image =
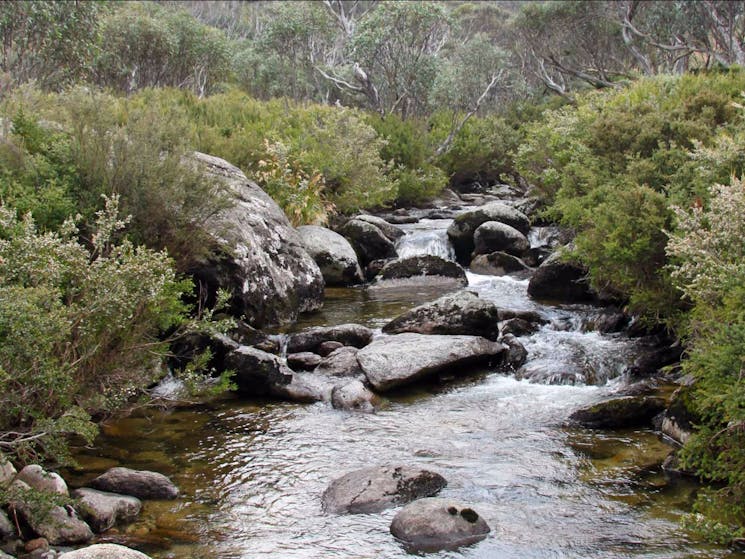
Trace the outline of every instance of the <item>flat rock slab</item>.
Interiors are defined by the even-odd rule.
[[[388,508],[407,503],[421,497],[436,495],[448,482],[440,475],[431,471],[405,466],[380,466],[366,468],[351,472],[333,481],[322,495],[322,505],[324,512],[338,514],[346,513],[354,514],[379,512]]]
[[[596,428],[621,428],[642,426],[651,423],[652,418],[665,409],[665,402],[662,398],[647,396],[627,396],[598,403],[578,410],[571,414],[570,419],[585,427]]]
[[[482,517],[468,505],[454,500],[437,498],[428,498],[415,501],[406,506],[394,517],[390,529],[391,533],[404,544],[409,552],[433,552],[441,550],[451,550],[483,540],[490,533],[490,528]]]
[[[119,545],[113,544],[97,544],[59,555],[59,559],[150,559],[150,557],[136,550]]]
[[[383,392],[441,372],[460,372],[470,366],[496,362],[505,348],[501,343],[491,341],[482,337],[461,335],[447,336],[405,333],[396,335],[380,337],[358,352],[357,359],[371,386],[378,392]]]
[[[179,491],[175,484],[166,476],[157,472],[136,470],[122,467],[115,467],[94,479],[89,483],[90,487],[103,491],[136,497],[140,499],[161,499],[166,500],[175,499],[179,496]]]

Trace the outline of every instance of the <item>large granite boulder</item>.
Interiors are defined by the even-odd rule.
[[[392,258],[396,257],[396,252],[393,241],[390,240],[379,227],[369,222],[358,219],[350,219],[339,229],[339,233],[345,237],[354,249],[361,265],[366,266],[374,260]]]
[[[85,521],[90,525],[94,532],[100,533],[112,527],[116,524],[134,521],[142,507],[141,501],[136,497],[105,492],[87,488],[81,488],[73,491],[72,495],[77,501],[76,508]]]
[[[361,214],[354,217],[353,219],[367,222],[377,227],[390,241],[394,242],[405,235],[404,231],[395,225],[380,217],[367,214]]]
[[[298,232],[304,247],[319,267],[323,276],[326,286],[341,286],[357,284],[363,281],[363,277],[356,253],[349,242],[341,235],[327,228],[311,225],[298,227]]]
[[[258,327],[294,321],[299,313],[318,309],[322,306],[324,282],[320,269],[304,248],[299,236],[277,204],[239,169],[222,159],[201,153],[195,153],[193,159],[199,169],[205,171],[208,179],[217,180],[223,184],[234,203],[210,219],[207,224],[208,231],[215,240],[220,257],[196,264],[191,271],[196,279],[208,292],[208,302],[212,301],[218,288],[226,289],[232,293],[232,310],[236,316],[245,315],[251,324]]]
[[[310,352],[319,353],[320,347],[324,342],[332,341],[340,343],[346,346],[351,346],[360,348],[370,343],[374,333],[368,328],[358,324],[342,324],[340,325],[325,327],[312,327],[297,333],[290,334],[287,341],[287,350],[289,353]]]
[[[504,223],[493,221],[487,221],[480,225],[474,232],[474,255],[504,252],[516,256],[521,256],[527,252],[530,248],[530,244],[525,235],[513,227]]]
[[[501,202],[493,202],[472,210],[462,213],[456,217],[447,232],[451,240],[459,262],[464,265],[469,264],[474,247],[474,235],[477,228],[485,222],[493,221],[509,225],[524,235],[528,233],[530,226],[529,219],[521,212]]]
[[[267,395],[276,385],[288,384],[291,379],[292,372],[282,360],[277,356],[249,346],[240,346],[228,354],[224,360],[225,368],[234,371],[233,381],[238,391],[243,394],[258,395]]]
[[[351,472],[333,481],[322,495],[322,507],[325,512],[335,514],[347,513],[354,514],[379,512],[388,508],[407,503],[422,497],[429,497],[438,493],[447,483],[443,477],[435,472],[407,466],[374,466]]]
[[[123,467],[115,467],[90,481],[89,486],[102,491],[132,496],[141,499],[160,499],[164,500],[177,499],[179,491],[175,484],[167,477],[161,473],[142,470],[134,470]]]
[[[471,366],[498,362],[504,349],[503,345],[478,336],[459,335],[455,336],[427,335],[412,333],[406,333],[379,338],[358,352],[357,357],[361,367],[371,386],[380,393],[443,372],[451,372],[463,373]]]
[[[653,418],[665,409],[665,403],[663,399],[650,396],[626,396],[605,401],[577,410],[571,414],[570,419],[585,427],[613,429],[650,425]]]
[[[595,300],[586,278],[586,270],[576,264],[564,261],[557,255],[552,255],[539,266],[531,278],[528,287],[528,294],[534,299],[552,300],[567,303],[591,302]]]
[[[150,557],[136,550],[115,544],[97,544],[61,554],[58,559],[150,559]]]
[[[376,277],[376,281],[395,280],[437,276],[435,277],[450,278],[463,286],[467,285],[467,278],[464,269],[456,263],[434,255],[416,255],[391,261],[384,265]]]
[[[493,303],[483,300],[474,292],[464,290],[453,294],[449,294],[433,301],[414,308],[397,317],[383,327],[383,332],[393,334],[412,332],[423,334],[440,334],[444,335],[461,334],[481,336],[495,341],[499,335],[499,310]]]
[[[413,502],[406,506],[394,517],[390,529],[391,533],[411,552],[433,552],[441,550],[451,550],[483,540],[490,533],[490,528],[482,517],[467,504],[449,499],[435,498],[425,498]]]

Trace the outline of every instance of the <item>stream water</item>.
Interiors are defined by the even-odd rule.
[[[487,369],[446,384],[430,384],[395,393],[378,413],[370,415],[338,411],[323,403],[311,405],[230,399],[194,408],[168,411],[151,410],[107,425],[94,450],[79,451],[80,470],[69,476],[73,486],[114,465],[160,471],[172,477],[184,493],[177,502],[148,502],[139,522],[105,538],[140,548],[156,559],[175,558],[322,558],[337,559],[402,558],[408,556],[387,530],[395,510],[369,515],[325,516],[320,509],[320,495],[333,478],[363,466],[386,463],[414,464],[438,471],[450,481],[442,495],[471,502],[493,529],[488,539],[460,551],[432,554],[433,558],[688,558],[741,557],[724,548],[707,546],[683,531],[678,520],[689,509],[695,487],[684,482],[666,480],[658,465],[671,449],[649,430],[599,432],[562,426],[573,409],[599,400],[623,387],[622,371],[638,351],[633,339],[584,331],[598,309],[581,306],[555,307],[536,304],[526,296],[527,280],[468,274],[469,287],[502,307],[538,310],[549,322],[538,333],[521,339],[530,353],[528,364],[513,376]],[[296,324],[297,329],[312,325],[356,322],[377,328],[402,311],[443,294],[424,283],[418,287],[382,289],[328,289],[325,308]],[[397,248],[401,254],[427,253],[453,257],[443,232],[449,221],[426,221],[402,227],[408,232]]]

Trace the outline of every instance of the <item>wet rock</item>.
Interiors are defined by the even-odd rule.
[[[390,531],[411,552],[433,552],[441,550],[451,550],[483,540],[490,533],[490,528],[482,517],[467,504],[449,499],[429,498],[417,500],[404,507],[393,519]]]
[[[367,413],[371,413],[375,411],[375,405],[379,398],[367,388],[364,385],[360,380],[354,380],[345,384],[335,386],[332,391],[331,398],[332,406],[336,409],[357,411]]]
[[[34,538],[34,539],[27,541],[24,546],[24,550],[28,553],[40,552],[44,552],[49,550],[49,542],[44,538]]]
[[[358,348],[346,346],[343,346],[330,354],[321,361],[314,371],[315,374],[336,377],[347,377],[364,376],[357,359]]]
[[[593,301],[594,297],[586,280],[586,270],[573,263],[564,262],[553,256],[542,263],[535,271],[528,284],[528,294],[535,299],[553,300],[568,303],[576,303]]]
[[[72,496],[77,500],[76,509],[83,518],[95,532],[100,533],[112,527],[116,524],[130,522],[136,519],[142,507],[141,501],[135,497],[105,492],[87,488],[83,488],[73,491]]]
[[[520,273],[526,273],[530,272],[530,268],[520,259],[504,252],[494,252],[487,254],[479,254],[472,259],[470,266],[471,272],[484,275],[502,276]]]
[[[379,338],[358,352],[357,358],[370,384],[376,391],[383,392],[440,373],[463,373],[470,366],[498,362],[504,349],[502,344],[488,340],[482,337],[461,335],[451,336],[427,335],[412,333],[407,333]]]
[[[8,516],[4,510],[0,509],[0,542],[8,540],[17,536],[16,529],[14,525],[10,520]]]
[[[644,379],[656,376],[663,367],[674,364],[679,362],[682,356],[683,348],[678,342],[668,346],[654,347],[649,349],[636,358],[634,362],[628,371],[630,378],[635,379]]]
[[[531,322],[522,318],[516,317],[515,318],[511,318],[501,323],[501,331],[504,336],[510,334],[518,337],[533,334],[540,328],[540,324],[535,322]]]
[[[435,495],[448,483],[441,475],[431,471],[405,466],[375,466],[353,471],[333,481],[325,491],[322,497],[322,507],[325,512],[335,514],[349,513],[354,514],[374,513],[424,497]]]
[[[369,263],[365,268],[365,279],[368,281],[372,281],[380,272],[386,264],[393,259],[378,259]]]
[[[322,358],[319,354],[309,352],[290,353],[287,357],[287,365],[295,371],[309,371],[314,369],[321,362]]]
[[[677,449],[667,456],[662,465],[662,470],[667,476],[674,477],[688,477],[695,478],[697,474],[693,471],[684,467],[681,461]]]
[[[353,219],[360,220],[371,224],[375,226],[392,242],[394,242],[405,235],[404,231],[380,217],[366,214],[361,214],[354,217]]]
[[[360,264],[365,266],[374,260],[392,258],[396,256],[394,244],[378,227],[367,221],[356,219],[351,219],[339,229],[339,233],[345,237],[354,249],[357,255]]]
[[[315,327],[307,329],[301,332],[292,334],[289,336],[287,348],[288,352],[294,353],[307,351],[318,352],[321,344],[330,341],[338,342],[346,346],[351,346],[359,348],[363,347],[371,342],[373,335],[372,330],[361,325],[355,324],[344,324],[340,325],[327,327]]]
[[[410,224],[417,223],[421,220],[418,217],[409,215],[392,215],[386,218],[389,223],[394,224]]]
[[[513,334],[508,334],[501,337],[499,341],[505,345],[507,349],[505,350],[502,365],[514,371],[518,370],[527,360],[528,352],[524,346]]]
[[[150,557],[138,551],[116,544],[97,544],[66,553],[59,556],[59,559],[150,559]]]
[[[260,395],[268,394],[274,386],[290,383],[292,372],[282,361],[278,356],[247,346],[242,346],[229,353],[225,359],[225,367],[234,371],[233,381],[237,387],[237,391],[243,394]]]
[[[235,204],[210,219],[206,228],[213,238],[221,256],[195,265],[191,271],[196,279],[208,292],[207,304],[214,302],[218,287],[232,292],[231,306],[234,315],[247,317],[253,326],[258,327],[294,321],[299,313],[317,309],[322,306],[324,282],[320,269],[304,248],[297,232],[291,225],[284,213],[270,197],[236,167],[222,159],[196,152],[193,159],[197,166],[225,186]]]
[[[571,414],[570,419],[585,427],[596,428],[606,428],[610,429],[634,427],[650,425],[654,417],[665,409],[665,401],[661,398],[646,396],[626,396],[605,401],[577,410]]]
[[[539,312],[531,310],[509,309],[502,308],[499,312],[499,317],[500,321],[506,321],[514,318],[518,318],[526,321],[532,324],[541,325],[547,324],[549,321],[542,316]]]
[[[419,255],[406,258],[399,259],[388,262],[381,270],[377,276],[377,281],[385,280],[402,279],[425,276],[437,276],[455,279],[464,286],[468,284],[465,272],[458,264],[433,255]]]
[[[613,311],[600,314],[594,321],[592,325],[594,330],[605,334],[619,332],[627,325],[630,319],[627,315],[621,312],[611,312]]]
[[[526,253],[530,249],[530,244],[524,234],[513,227],[504,223],[493,221],[487,221],[477,227],[474,233],[474,255],[487,254],[495,252],[503,252],[515,256],[520,256]]]
[[[677,389],[673,394],[671,401],[662,418],[660,429],[663,434],[680,444],[685,444],[695,430],[695,425],[701,423],[701,419],[692,409],[691,385],[684,385]]]
[[[323,276],[326,285],[330,286],[341,285],[353,285],[363,281],[362,273],[357,256],[349,241],[341,235],[327,228],[311,225],[298,227],[298,232],[304,247],[319,267]]]
[[[327,341],[321,343],[318,347],[318,353],[323,357],[327,356],[334,351],[342,347],[346,347],[342,343],[335,341]]]
[[[39,505],[38,497],[33,496],[33,489],[23,481],[15,480],[12,485],[14,497],[10,504],[10,509],[18,513],[36,535],[46,539],[51,545],[67,545],[89,542],[93,537],[93,533],[87,523],[80,519],[72,508],[55,505],[43,506]]]
[[[465,265],[470,261],[474,246],[474,233],[479,226],[488,221],[495,221],[509,225],[524,235],[528,233],[530,226],[528,218],[520,211],[500,202],[493,202],[471,211],[464,212],[456,217],[447,231],[456,253],[459,262]]]
[[[311,403],[321,401],[330,401],[334,383],[330,378],[317,375],[314,373],[293,373],[290,383],[274,386],[271,390],[271,395],[284,400],[302,403]]]
[[[175,484],[167,477],[160,473],[142,470],[134,470],[123,467],[115,467],[94,479],[89,483],[90,487],[103,491],[136,497],[140,499],[161,499],[166,500],[175,499],[179,496],[179,491]]]
[[[412,332],[423,334],[461,334],[481,336],[495,341],[499,335],[499,310],[493,303],[483,300],[474,292],[464,290],[456,293],[443,296],[431,302],[414,308],[397,317],[383,327],[383,332],[393,334]]]
[[[48,493],[58,494],[64,496],[69,496],[68,487],[64,480],[56,473],[46,471],[39,465],[27,465],[17,474],[16,479],[22,481],[35,490]]]

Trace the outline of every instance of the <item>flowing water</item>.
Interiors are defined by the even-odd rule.
[[[455,552],[432,554],[433,558],[685,558],[740,557],[723,548],[705,546],[681,530],[679,519],[688,510],[696,487],[663,478],[658,465],[671,449],[649,430],[599,432],[562,426],[573,409],[599,400],[625,385],[621,372],[639,350],[632,339],[583,331],[598,310],[583,306],[551,307],[537,304],[526,296],[527,281],[468,274],[469,288],[504,308],[536,310],[549,322],[534,335],[522,338],[529,352],[529,363],[514,375],[486,369],[444,385],[435,383],[402,391],[389,398],[379,413],[368,415],[338,411],[323,403],[311,405],[230,399],[190,409],[148,412],[107,425],[94,450],[78,453],[81,469],[71,481],[80,483],[113,465],[159,470],[171,476],[184,493],[176,502],[148,502],[138,523],[106,538],[141,548],[157,559],[172,558],[318,558],[341,559],[403,558],[408,555],[387,531],[395,510],[369,515],[325,516],[320,510],[320,497],[329,481],[348,471],[373,464],[402,463],[432,468],[450,481],[442,495],[471,502],[493,529],[488,539]],[[305,318],[296,326],[358,322],[377,328],[403,310],[441,295],[441,289],[424,285],[402,289],[328,289],[325,310]],[[425,221],[404,227],[408,234],[397,246],[402,254],[426,253],[453,257],[444,234],[445,221]]]

